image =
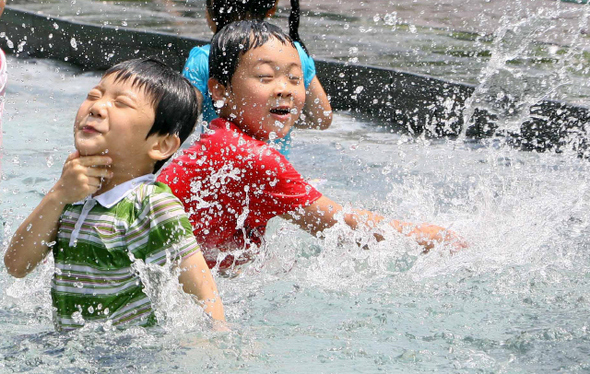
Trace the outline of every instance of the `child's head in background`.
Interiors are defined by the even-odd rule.
[[[198,114],[196,94],[188,81],[175,71],[156,59],[145,58],[126,61],[118,64],[106,71],[98,85],[90,90],[85,101],[81,104],[76,116],[74,131],[76,149],[84,156],[106,154],[113,160],[113,171],[120,171],[131,177],[157,171],[170,158],[192,131],[197,120]]]
[[[225,26],[233,22],[244,20],[263,20],[273,15],[277,8],[278,0],[206,0],[206,15],[209,26],[215,34]]]
[[[305,93],[300,58],[292,40],[276,26],[262,21],[239,21],[226,26],[215,35],[212,41],[209,59],[210,72],[209,89],[221,117],[233,122],[247,134],[259,140],[265,140],[284,137],[299,117],[305,102]]]
[[[262,21],[272,16],[277,10],[279,0],[206,0],[206,16],[209,27],[215,34],[228,24],[243,20],[257,20]],[[299,35],[298,31],[300,19],[300,9],[299,0],[290,0],[291,11],[289,17],[289,35],[293,41],[299,42],[303,48],[307,51]]]

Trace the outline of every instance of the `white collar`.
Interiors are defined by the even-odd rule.
[[[79,205],[83,204],[88,200],[94,200],[106,208],[111,208],[125,197],[131,192],[138,186],[143,183],[153,183],[156,178],[154,174],[146,174],[123,183],[99,195],[94,197],[90,197],[90,196],[83,200],[75,203],[72,205]]]
[[[90,196],[83,200],[72,204],[75,205],[84,205],[78,218],[73,231],[71,235],[69,244],[72,248],[76,246],[78,237],[82,226],[91,209],[92,209],[97,202],[106,208],[111,208],[129,194],[138,186],[143,183],[151,183],[155,181],[155,174],[147,174],[145,175],[125,182],[102,194],[95,197]]]

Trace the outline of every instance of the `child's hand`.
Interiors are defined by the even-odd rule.
[[[456,252],[467,247],[468,246],[464,239],[454,232],[439,226],[428,224],[423,224],[418,226],[407,235],[414,238],[421,245],[425,247],[425,253],[434,247],[438,243],[445,243],[451,247],[451,252]]]
[[[80,152],[76,151],[68,156],[63,168],[61,177],[55,185],[52,191],[58,194],[62,202],[67,204],[79,201],[99,190],[104,179],[111,179],[112,173],[108,168],[112,161],[110,157],[106,156],[80,156]]]

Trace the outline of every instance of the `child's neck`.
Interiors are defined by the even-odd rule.
[[[263,139],[257,136],[257,134],[251,132],[247,127],[248,126],[243,126],[241,125],[237,122],[228,117],[224,117],[220,116],[222,119],[233,124],[236,127],[242,132],[247,135],[256,140],[262,141],[266,141],[269,139]]]
[[[134,179],[145,175],[153,173],[153,165],[147,165],[143,167],[135,167],[135,166],[120,168],[122,167],[117,168],[115,162],[110,170],[113,172],[113,177],[109,179],[105,179],[102,183],[100,188],[96,192],[93,196],[97,196],[108,191],[117,186]]]

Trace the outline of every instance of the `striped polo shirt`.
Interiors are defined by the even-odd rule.
[[[156,323],[154,312],[140,275],[150,277],[138,270],[156,266],[172,266],[200,250],[182,205],[165,184],[154,182],[155,177],[150,174],[124,183],[94,198],[90,197],[79,203],[67,205],[61,215],[56,244],[53,249],[55,268],[51,289],[56,327],[60,330],[69,330],[81,327],[90,322],[109,322],[115,325],[134,325],[149,326]]]

